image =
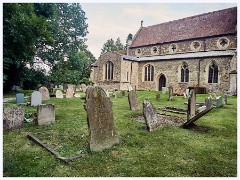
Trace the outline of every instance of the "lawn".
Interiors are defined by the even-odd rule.
[[[142,114],[142,110],[135,112],[131,112],[128,103],[128,97],[119,97],[120,93],[118,91],[118,98],[110,97],[113,104],[113,108],[115,127],[120,137],[120,143],[109,149],[99,152],[90,152],[88,145],[89,135],[87,124],[87,116],[83,106],[84,104],[84,99],[77,98],[59,99],[53,98],[43,102],[55,104],[56,110],[56,120],[55,124],[44,126],[39,126],[34,122],[25,123],[23,128],[3,132],[3,168],[4,176],[13,177],[124,177],[237,177],[237,97],[228,97],[228,104],[220,108],[215,108],[195,122],[195,128],[185,129],[177,127],[165,126],[153,132],[148,132],[144,123],[137,122],[133,117]],[[161,101],[156,100],[157,91],[138,91],[137,93],[141,109],[144,98],[148,98],[156,108],[167,106],[173,106],[186,109],[187,105],[183,104],[188,100],[181,97],[174,97],[173,101],[167,101],[167,94],[161,94]],[[57,159],[49,152],[30,140],[26,136],[30,133],[34,135],[47,144],[64,157],[69,157],[77,155],[83,156],[68,163],[65,163]],[[36,107],[32,107],[21,105],[25,107],[26,116],[30,117],[36,113]],[[197,94],[197,102],[204,102],[206,95]],[[8,103],[4,103],[3,107],[16,106],[14,101]],[[177,116],[181,115],[173,114]]]

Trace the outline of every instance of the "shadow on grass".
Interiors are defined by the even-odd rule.
[[[186,129],[188,129],[194,131],[206,133],[209,132],[210,128],[205,126],[200,126],[195,124],[191,124],[191,125],[185,128]]]

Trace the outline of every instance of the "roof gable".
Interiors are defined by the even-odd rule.
[[[141,27],[138,32],[134,38],[130,48],[135,47],[150,45],[163,43],[189,39],[206,37],[234,33],[236,33],[237,17],[237,6],[232,8],[226,9],[203,14],[172,21],[156,25],[145,27]]]

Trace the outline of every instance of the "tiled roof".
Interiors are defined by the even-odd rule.
[[[198,38],[213,36],[227,34],[232,33],[236,33],[237,17],[237,7],[232,7],[234,8],[230,8],[218,11],[211,12],[195,16],[189,17],[160,24],[146,27],[141,27],[135,36],[131,45],[130,48],[149,45],[157,44],[182,40]]]
[[[140,62],[145,61],[155,61],[179,59],[196,58],[212,57],[223,56],[231,56],[235,55],[236,51],[234,50],[228,50],[226,51],[213,51],[203,52],[189,53],[177,54],[161,55],[157,56],[143,57],[136,58],[136,57],[127,56],[123,56],[123,58],[127,60]]]

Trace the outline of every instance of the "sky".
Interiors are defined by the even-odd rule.
[[[125,45],[127,37],[129,33],[135,35],[141,25],[141,21],[143,20],[143,27],[149,26],[166,22],[200,14],[223,9],[237,6],[236,3],[174,3],[165,4],[167,3],[81,3],[82,9],[86,13],[88,28],[87,42],[88,48],[93,54],[97,58],[99,57],[104,43],[106,43],[108,39],[112,38],[115,42],[119,36],[121,42]]]

